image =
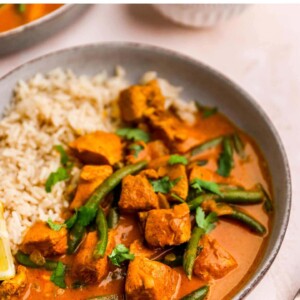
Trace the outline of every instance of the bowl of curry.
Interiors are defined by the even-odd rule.
[[[8,235],[2,235],[2,250],[7,256],[7,272],[0,286],[0,295],[5,299],[146,299],[210,299],[242,299],[253,289],[267,271],[275,258],[283,239],[289,218],[291,189],[288,164],[282,144],[270,120],[251,97],[222,75],[195,60],[170,51],[151,46],[129,43],[108,43],[83,46],[57,52],[34,60],[16,69],[0,80],[0,89],[3,96],[2,110],[14,99],[11,111],[5,114],[0,126],[1,136],[5,143],[0,145],[0,151],[6,145],[2,160],[8,159],[7,145],[12,142],[13,130],[10,137],[4,133],[10,123],[28,128],[32,122],[37,126],[39,147],[33,146],[32,151],[44,151],[42,140],[62,132],[47,149],[45,158],[39,156],[42,165],[37,168],[40,173],[48,160],[57,160],[55,167],[41,182],[29,182],[27,188],[35,184],[33,198],[38,199],[38,187],[44,193],[42,199],[52,195],[64,202],[57,217],[53,209],[43,218],[33,220],[36,213],[34,209],[18,242],[8,242],[14,228],[10,221],[17,212],[17,205],[10,207],[8,202],[3,201],[0,217],[6,223]],[[52,120],[49,110],[42,111],[48,105],[55,107]],[[29,98],[37,100],[30,103],[31,111],[24,109]],[[31,144],[35,141],[34,128],[30,128]],[[43,209],[43,200],[39,200],[36,210]],[[68,119],[57,119],[58,114],[63,117],[68,115]],[[19,130],[18,143],[24,134]],[[13,159],[23,154],[14,153]],[[74,124],[70,118],[75,114]],[[120,66],[114,75],[115,66]],[[21,214],[27,210],[25,205]]]
[[[36,4],[0,4],[0,16],[1,20],[0,25],[0,41],[1,45],[0,50],[0,54],[10,54],[18,50],[24,49],[48,37],[66,26],[79,17],[83,11],[85,11],[88,5],[53,4],[43,4],[40,3]]]

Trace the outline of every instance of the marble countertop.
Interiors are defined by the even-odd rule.
[[[300,171],[300,61],[299,57],[300,49],[300,5],[252,5],[241,15],[223,24],[211,29],[189,29],[173,24],[162,17],[148,5],[94,5],[72,25],[44,42],[26,50],[0,59],[0,76],[24,62],[41,55],[60,49],[76,45],[105,41],[129,41],[153,44],[178,51],[193,57],[219,70],[241,86],[257,100],[267,113],[279,132],[285,146],[289,158],[293,182],[293,203],[289,227],[281,249],[273,265],[254,291],[248,296],[246,300],[262,299],[266,297],[270,300],[292,300],[294,295],[300,286],[300,198],[300,175],[296,173]]]

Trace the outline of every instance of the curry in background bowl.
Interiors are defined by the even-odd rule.
[[[4,32],[34,21],[52,12],[62,6],[64,4],[0,4],[0,32]]]
[[[32,46],[36,43],[43,40],[74,22],[79,20],[84,13],[91,5],[85,4],[6,4],[0,4],[0,55],[6,55],[11,54],[17,51],[25,49]]]

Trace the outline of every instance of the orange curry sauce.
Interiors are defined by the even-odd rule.
[[[210,283],[209,300],[231,299],[236,292],[241,289],[247,280],[253,273],[262,256],[268,237],[260,237],[231,221],[220,220],[215,230],[210,233],[237,261],[238,267],[222,278]],[[126,269],[113,268],[107,277],[100,285],[80,287],[76,289],[71,288],[72,279],[67,275],[66,281],[69,288],[64,290],[57,287],[50,280],[51,272],[43,270],[28,269],[29,280],[30,284],[22,299],[38,300],[43,299],[58,299],[63,300],[70,299],[74,300],[85,299],[93,296],[109,294],[119,294],[123,300],[125,281]],[[258,148],[248,136],[240,131],[240,135],[246,144],[245,149],[248,159],[242,162],[235,153],[234,156],[235,166],[231,173],[229,180],[233,178],[235,183],[239,183],[247,189],[251,188],[259,182],[271,193],[271,187],[270,178],[266,164]],[[236,128],[228,119],[221,114],[217,114],[205,119],[199,117],[194,127],[189,127],[190,135],[199,138],[202,142],[221,135],[236,132]],[[135,239],[142,238],[136,215],[122,215],[117,229],[116,242],[124,244],[128,247]],[[194,276],[190,282],[181,268],[175,268],[181,275],[180,287],[176,299],[180,298],[207,283]],[[262,204],[245,206],[244,209],[257,219],[270,230],[271,220],[263,210]],[[205,159],[209,161],[206,167],[215,171],[217,167],[217,158],[222,148],[218,147],[202,153],[197,158]],[[72,257],[64,257],[65,262],[72,263]]]
[[[21,8],[18,4],[1,4],[0,9],[0,32],[4,32],[10,30],[28,23],[40,18],[48,14],[62,6],[64,4],[27,4]]]

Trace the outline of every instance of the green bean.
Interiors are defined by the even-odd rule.
[[[269,195],[266,191],[262,185],[263,184],[258,184],[259,189],[261,190],[264,196],[264,202],[263,207],[265,211],[269,214],[273,212],[274,210],[273,202],[272,201]]]
[[[105,254],[107,246],[108,240],[108,227],[106,217],[101,207],[99,207],[96,219],[97,230],[98,232],[99,240],[95,248],[93,256],[97,259],[99,258],[103,258]]]
[[[167,254],[161,262],[171,267],[175,267],[182,266],[183,262],[183,256],[181,255],[176,255],[176,254],[172,252],[168,254]]]
[[[247,226],[250,230],[260,235],[264,235],[266,232],[266,228],[258,221],[246,213],[236,208],[233,208],[233,212],[232,213],[228,215],[223,215],[231,219],[236,220],[242,224]]]
[[[56,261],[46,260],[45,264],[41,266],[33,262],[29,257],[29,256],[20,251],[18,251],[15,256],[16,259],[18,263],[24,266],[31,268],[44,268],[48,270],[52,270],[56,269],[57,265],[57,263]]]
[[[234,148],[237,153],[240,157],[240,158],[245,159],[246,157],[245,151],[244,150],[245,146],[239,135],[237,133],[232,136],[232,137]]]
[[[216,203],[213,205],[209,205],[205,207],[206,210],[215,212],[218,216],[219,217],[224,217],[238,221],[241,225],[244,225],[249,229],[255,233],[259,234],[260,235],[264,235],[266,232],[266,228],[258,221],[251,216],[239,209],[233,206],[227,204],[221,203]],[[212,200],[212,204],[213,204],[214,200]]]
[[[107,179],[101,184],[100,184],[89,198],[85,205],[80,208],[78,217],[74,225],[70,231],[68,241],[68,253],[71,254],[75,252],[78,247],[83,236],[85,232],[85,227],[93,221],[96,216],[98,209],[99,205],[106,195],[114,189],[121,181],[124,177],[130,174],[136,173],[142,169],[147,165],[147,161],[142,161],[135,164],[129,165],[122,168],[118,170],[114,173]]]
[[[211,195],[213,194],[209,194],[208,196],[204,194],[205,195],[201,195],[197,197],[192,200],[188,201],[187,204],[189,207],[190,211],[192,211],[196,210],[196,208],[200,206],[204,200],[210,199],[212,198]]]
[[[227,191],[238,190],[242,191],[240,190],[246,190],[241,186],[236,186],[224,183],[218,183],[219,188],[221,191],[222,192]]]
[[[89,298],[85,299],[88,300],[119,300],[119,296],[114,294],[109,294],[111,295],[106,295],[96,296]]]
[[[224,136],[220,136],[220,137],[215,138],[207,141],[195,147],[191,150],[191,156],[194,156],[200,154],[200,153],[205,151],[209,149],[217,146],[223,142]]]
[[[111,208],[109,211],[108,215],[107,219],[108,218],[107,222],[108,224],[108,228],[111,229],[115,228],[117,225],[119,221],[119,215],[117,209],[118,208]]]
[[[231,138],[229,136],[225,136],[222,143],[222,151],[219,156],[218,161],[218,166],[217,173],[222,176],[224,177],[228,177],[229,176],[231,171],[234,166],[233,151],[233,147]]]
[[[209,291],[209,286],[206,285],[194,291],[180,299],[181,300],[204,300],[207,295]]]
[[[264,196],[262,192],[263,191],[254,191],[234,190],[229,190],[225,191],[222,191],[222,196],[220,196],[216,194],[211,194],[209,193],[201,195],[196,198],[192,200],[187,202],[191,212],[192,211],[194,210],[205,200],[211,199],[216,201],[218,203],[223,202],[221,203],[239,204],[243,204],[245,205],[261,203],[263,200]]]
[[[230,190],[226,191],[222,191],[222,197],[219,196],[214,194],[213,197],[216,202],[220,202],[236,204],[254,204],[261,203],[263,200],[263,193],[260,191],[254,191],[234,190]]]
[[[192,234],[187,246],[187,247],[184,253],[183,260],[183,268],[188,278],[191,280],[194,264],[197,254],[199,248],[198,247],[199,242],[201,238],[204,234],[205,233],[203,229],[198,227],[199,226],[195,226],[192,232]]]

